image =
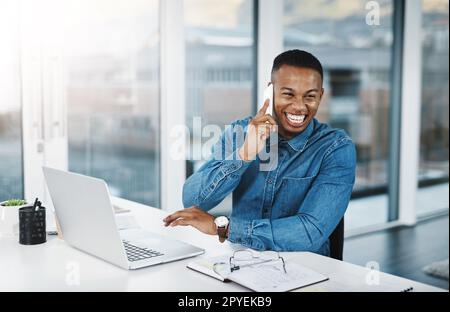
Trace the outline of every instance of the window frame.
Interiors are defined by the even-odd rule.
[[[168,212],[183,209],[182,202],[182,190],[186,177],[185,178],[186,167],[185,160],[176,160],[170,157],[170,146],[174,143],[176,138],[171,135],[171,129],[177,125],[184,125],[185,121],[185,58],[183,0],[160,0],[160,75],[160,165],[160,181],[161,185],[160,190],[160,195],[161,209]],[[171,90],[178,90],[175,92],[169,92],[169,85]]]

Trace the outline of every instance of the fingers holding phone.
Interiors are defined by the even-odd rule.
[[[272,83],[269,83],[268,87],[264,90],[264,102],[269,101],[269,104],[267,108],[265,113],[273,116],[273,112],[274,100],[273,102],[274,96],[274,87]]]
[[[277,131],[277,124],[273,116],[273,86],[271,83],[264,93],[265,101],[262,107],[251,121],[248,127],[247,136],[243,145],[239,151],[239,156],[246,161],[253,161],[265,146],[267,140],[272,133]]]

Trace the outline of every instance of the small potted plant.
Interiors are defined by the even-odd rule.
[[[28,205],[27,200],[19,199],[11,199],[0,203],[0,236],[9,236],[18,235],[19,229],[19,220],[18,213],[19,209]]]

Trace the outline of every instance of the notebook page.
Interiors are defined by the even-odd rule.
[[[268,264],[262,264],[248,267],[244,267],[234,272],[227,278],[246,287],[259,292],[282,292],[291,290],[327,280],[327,277],[308,268],[294,263],[286,263],[286,274],[281,266],[276,266]]]

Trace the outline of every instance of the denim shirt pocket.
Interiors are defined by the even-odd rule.
[[[282,205],[280,211],[280,215],[276,217],[284,217],[296,215],[299,211],[301,205],[315,178],[315,176],[308,177],[283,177],[282,179],[280,193],[280,201]]]

